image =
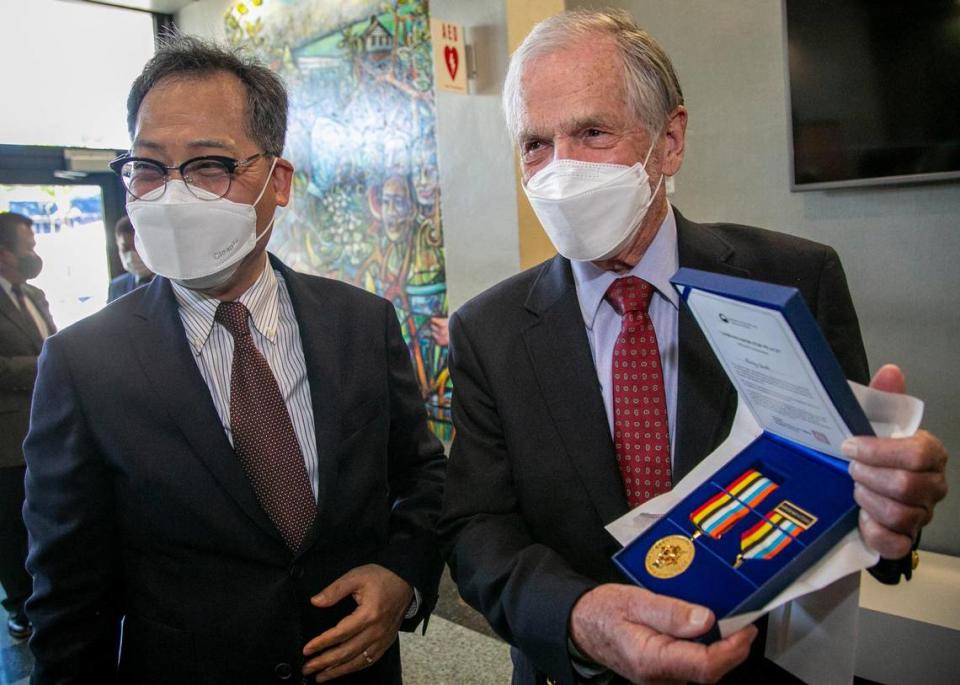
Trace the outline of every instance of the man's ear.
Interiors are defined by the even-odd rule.
[[[287,160],[278,157],[273,173],[272,180],[276,203],[277,206],[287,206],[290,196],[294,171],[292,164]]]
[[[681,104],[670,115],[664,134],[666,143],[663,160],[662,171],[666,176],[673,176],[678,172],[683,162],[685,149],[685,133],[688,117],[686,108]]]

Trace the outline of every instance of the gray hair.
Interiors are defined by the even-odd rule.
[[[669,57],[652,36],[639,26],[627,12],[620,10],[587,10],[581,9],[561,13],[538,22],[512,55],[505,80],[502,104],[508,129],[514,141],[518,138],[523,107],[522,78],[526,66],[536,58],[559,51],[584,36],[611,36],[622,59],[627,102],[642,124],[651,132],[659,131],[666,123],[671,112],[683,103],[682,91]]]
[[[127,125],[132,140],[134,136],[137,115],[147,92],[163,79],[170,78],[207,76],[220,72],[227,72],[236,76],[245,86],[247,97],[246,126],[247,134],[267,153],[278,156],[282,154],[286,135],[288,103],[287,92],[280,77],[254,58],[196,37],[172,33],[164,37],[156,53],[147,63],[131,87],[127,102]]]

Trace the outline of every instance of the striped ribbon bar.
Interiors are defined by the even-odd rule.
[[[793,538],[810,528],[818,519],[785,499],[772,512],[741,535],[740,545],[741,551],[734,565],[738,568],[745,559],[756,559],[769,560],[773,558],[789,545]]]
[[[755,507],[777,488],[777,484],[754,469],[750,469],[729,484],[726,488],[691,513],[689,518],[697,528],[694,538],[698,537],[700,533],[705,533],[714,539],[718,539],[748,513],[750,507]]]

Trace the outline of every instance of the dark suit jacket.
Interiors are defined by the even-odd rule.
[[[515,647],[515,682],[534,682],[535,669],[565,684],[573,681],[567,650],[568,620],[573,605],[582,594],[602,582],[626,582],[610,559],[620,547],[603,527],[629,510],[568,260],[557,257],[500,284],[466,304],[452,317],[450,357],[455,390],[453,406],[456,436],[451,453],[440,528],[442,545],[463,598],[484,614],[495,630]],[[676,213],[680,265],[793,286],[801,291],[851,380],[866,381],[867,367],[857,321],[839,259],[831,247],[755,228],[725,224],[699,225]],[[727,436],[736,407],[736,394],[688,310],[681,310],[679,325],[678,419],[673,477],[678,481]]]
[[[37,367],[37,360],[43,341],[26,313],[21,312],[12,299],[0,287],[0,468],[22,466],[24,462],[22,444],[27,433],[31,398]],[[43,317],[50,331],[56,331],[44,293],[38,288],[24,284],[24,295],[31,300]]]
[[[133,274],[125,271],[124,273],[112,279],[109,285],[107,302],[109,303],[115,300],[143,284],[138,283],[137,277]]]
[[[264,512],[225,435],[213,403],[188,346],[169,281],[161,277],[48,340],[41,355],[30,432],[25,445],[27,466],[25,520],[32,537],[27,568],[36,576],[27,612],[34,623],[35,683],[112,682],[217,684],[264,683],[299,677],[302,646],[356,607],[349,598],[328,611],[312,608],[309,598],[352,567],[376,562],[396,572],[424,594],[420,614],[406,625],[411,630],[433,607],[442,565],[434,536],[445,467],[442,446],[428,430],[422,401],[394,310],[388,302],[346,284],[293,272],[274,261],[285,278],[299,325],[315,417],[319,467],[318,517],[302,552],[293,556]],[[346,683],[398,682],[399,660],[397,644],[382,660]],[[116,646],[121,617],[124,621],[119,663]]]

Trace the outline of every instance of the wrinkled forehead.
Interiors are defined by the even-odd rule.
[[[585,121],[599,120],[611,124],[626,124],[637,120],[628,102],[621,58],[612,43],[601,41],[598,45],[582,42],[532,57],[526,64],[520,77],[519,120],[521,132],[543,133],[547,130],[567,129]]]
[[[235,145],[246,139],[246,117],[247,107],[245,86],[236,76],[227,72],[211,72],[178,74],[167,76],[157,82],[146,94],[138,112],[135,129],[134,146],[138,148],[161,148],[172,145],[208,140],[221,142],[216,147]]]

